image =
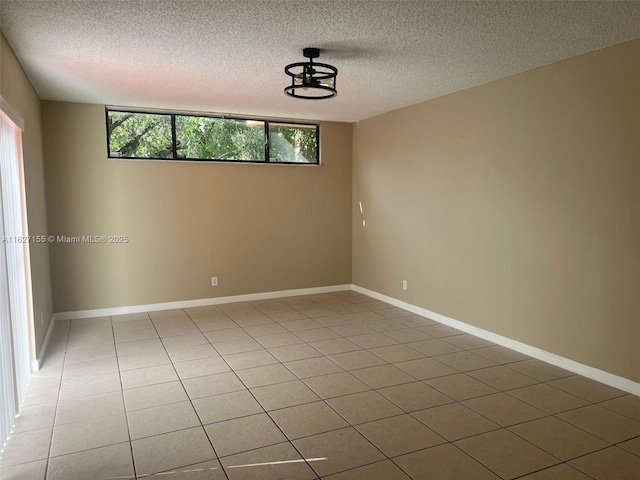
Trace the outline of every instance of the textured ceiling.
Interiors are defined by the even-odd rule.
[[[216,1],[136,0],[70,1],[0,0],[0,26],[42,99],[53,100],[322,120],[355,121],[640,37],[640,1],[610,1],[576,2],[523,1],[477,2],[449,1],[306,1],[256,0]],[[300,51],[309,45],[324,50],[319,60],[339,67],[336,98],[319,102],[288,98],[282,93],[288,79],[282,70],[285,64],[304,60]]]

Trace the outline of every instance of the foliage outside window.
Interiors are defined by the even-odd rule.
[[[314,124],[195,115],[190,114],[135,112],[106,108],[108,154],[110,158],[212,161],[303,164],[319,164],[319,126]]]

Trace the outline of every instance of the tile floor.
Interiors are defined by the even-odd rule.
[[[254,302],[57,322],[44,366],[32,379],[22,412],[0,460],[1,480],[52,480],[133,479],[182,480],[315,479],[340,480],[374,479],[487,480],[491,479],[564,480],[613,480],[640,479],[640,399],[352,291]]]

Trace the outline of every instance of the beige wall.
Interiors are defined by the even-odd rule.
[[[57,312],[155,303],[351,283],[351,174],[352,124],[324,123],[321,127],[322,167],[107,160],[104,106],[43,101],[44,140],[47,164],[47,187],[50,230],[54,235],[128,235],[128,244],[55,244],[51,246],[54,307]],[[219,287],[211,287],[211,278],[219,276]]]
[[[24,119],[25,127],[23,134],[23,151],[26,199],[29,235],[47,235],[47,228],[41,123],[40,101],[4,36],[0,32],[0,93],[15,111]],[[52,316],[51,283],[49,260],[49,247],[45,244],[30,244],[30,252],[36,356],[40,353]]]
[[[356,284],[635,381],[640,379],[640,41],[633,41],[360,122],[354,129],[353,218],[353,279]],[[402,279],[408,280],[409,291],[401,291]],[[359,213],[358,202],[363,203],[363,215]]]

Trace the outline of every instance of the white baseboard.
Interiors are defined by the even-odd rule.
[[[184,308],[215,305],[228,303],[254,301],[277,298],[324,293],[329,293],[339,291],[351,290],[352,285],[348,284],[338,285],[279,291],[247,294],[223,297],[210,298],[143,305],[105,308],[98,309],[55,313],[54,320],[68,320],[116,315]]]
[[[640,384],[619,376],[566,358],[561,356],[468,324],[440,314],[379,293],[356,285],[352,285],[352,290],[423,316],[489,341],[575,373],[629,393],[640,396]]]
[[[55,323],[55,315],[52,315],[47,332],[38,356],[37,358],[31,361],[31,371],[32,373],[40,370],[40,368],[43,362],[50,339]]]

